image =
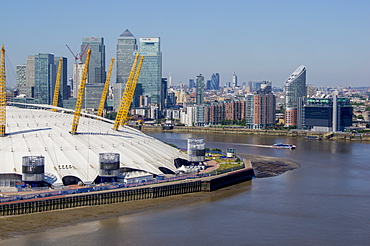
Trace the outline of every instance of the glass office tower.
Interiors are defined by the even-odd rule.
[[[194,79],[189,79],[189,89],[195,88],[196,86]]]
[[[127,28],[118,38],[116,53],[116,83],[114,87],[114,104],[113,106],[116,111],[119,107],[121,98],[126,85],[127,80],[131,70],[134,59],[134,52],[137,51],[137,43],[136,39],[130,31]]]
[[[220,86],[219,88],[220,82],[220,78],[219,73],[215,73],[217,74],[212,74],[211,79],[210,86],[210,90],[219,90]]]
[[[33,71],[34,79],[34,97],[37,103],[46,104],[50,104],[51,106],[53,100],[56,80],[57,72],[59,64],[60,57],[56,57],[52,54],[48,53],[40,53],[32,57],[33,65],[34,73]],[[63,100],[69,99],[69,90],[67,86],[67,65],[67,58],[63,57],[62,58],[63,63],[61,72],[60,89],[58,99],[59,99],[58,106],[63,106]]]
[[[90,58],[88,74],[88,83],[105,83],[106,76],[105,67],[105,51],[104,38],[102,37],[83,37],[83,41],[81,47],[81,54],[84,53],[83,57],[82,58],[83,63],[85,63],[86,57],[87,49],[91,48],[91,53]],[[86,46],[88,46],[87,48],[86,50]],[[86,51],[85,53],[83,52]]]
[[[44,104],[50,104],[52,103],[54,84],[55,86],[56,72],[56,68],[54,62],[54,55],[47,53],[40,53],[34,56],[34,96],[37,103]]]
[[[133,63],[134,57],[134,53],[137,49],[137,43],[136,39],[131,32],[130,32],[127,28],[118,38],[116,54],[116,69],[116,78],[117,83],[126,83]]]
[[[162,80],[162,54],[160,50],[160,37],[155,37],[153,38],[139,38],[139,50],[140,54],[144,56],[144,60],[141,71],[138,83],[142,84],[142,96],[146,97],[147,96],[151,98],[151,103],[159,106],[161,111],[164,105],[164,96],[161,95],[163,90],[161,90]]]
[[[332,131],[344,131],[345,128],[352,126],[352,115],[353,109],[351,106],[349,98],[339,98],[335,95],[329,98],[308,98],[304,106],[304,124],[307,129],[314,129],[314,131],[321,131],[325,132]]]

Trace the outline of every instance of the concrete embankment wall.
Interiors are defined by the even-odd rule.
[[[264,130],[240,128],[233,128],[211,127],[195,127],[175,126],[173,130],[163,130],[168,132],[200,132],[211,133],[234,134],[257,135],[282,136],[289,137],[297,137],[316,136],[325,139],[325,133],[320,132],[302,131],[297,130],[295,131],[270,130]],[[370,134],[360,134],[341,132],[336,132],[330,135],[330,139],[337,140],[343,140],[366,141],[370,141]],[[161,126],[142,126],[142,131],[163,131]]]
[[[205,191],[211,191],[237,183],[249,180],[254,176],[253,169],[246,168],[236,171],[216,176],[189,180],[185,180],[168,183],[157,184],[148,186],[129,188],[124,188],[115,190],[94,192],[46,198],[44,198],[27,200],[0,204],[0,216],[5,216],[25,214],[47,211],[79,207],[88,206],[100,205],[147,199],[152,199],[156,198],[189,193]]]
[[[255,176],[252,168],[250,169],[243,169],[240,171],[236,171],[216,176],[212,177],[212,179],[206,179],[202,180],[202,190],[207,191],[212,191],[239,183],[250,180]]]

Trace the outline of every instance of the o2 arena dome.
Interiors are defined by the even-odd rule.
[[[177,163],[187,159],[187,155],[175,148],[168,145],[133,128],[122,125],[118,131],[113,130],[113,121],[95,115],[83,114],[80,118],[76,134],[70,134],[73,118],[73,110],[43,105],[32,105],[32,109],[13,106],[6,106],[6,135],[0,138],[0,186],[13,186],[17,183],[28,178],[33,181],[37,181],[38,170],[44,172],[41,177],[44,184],[51,185],[61,184],[66,185],[81,183],[100,183],[103,176],[107,177],[144,176],[155,176],[175,173],[178,167]],[[53,113],[52,108],[58,111]],[[117,175],[112,175],[116,170]]]

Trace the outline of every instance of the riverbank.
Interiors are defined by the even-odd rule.
[[[98,206],[82,207],[60,210],[47,211],[45,212],[5,217],[0,217],[0,240],[31,233],[36,233],[52,229],[53,228],[77,225],[77,224],[99,220],[140,213],[151,210],[171,208],[172,207],[194,202],[215,195],[213,192],[200,192],[198,193],[190,193],[168,197],[163,197],[155,199],[142,200],[119,203]]]
[[[98,206],[82,207],[70,209],[58,210],[7,217],[0,217],[0,239],[2,240],[24,234],[39,232],[54,228],[75,225],[81,223],[127,215],[153,210],[170,208],[174,206],[181,206],[205,199],[212,199],[212,197],[219,196],[224,190],[232,190],[241,185],[247,183],[251,186],[251,181],[247,181],[242,184],[225,188],[211,192],[197,192],[145,200],[132,201]],[[287,171],[297,168],[298,164],[286,159],[271,157],[246,154],[240,154],[240,156],[251,162],[257,176],[262,177],[262,172],[271,176],[275,176]],[[266,174],[264,177],[268,177]]]
[[[237,154],[246,160],[250,161],[254,170],[255,175],[257,178],[261,178],[277,176],[289,171],[296,169],[301,166],[299,164],[295,162],[288,159],[257,155],[249,154]]]
[[[299,130],[289,130],[291,131],[283,130],[276,130],[254,129],[249,129],[241,127],[194,127],[176,126],[172,129],[168,130],[163,130],[161,126],[150,126],[144,125],[140,127],[143,132],[148,131],[153,131],[176,132],[199,132],[208,133],[231,134],[256,135],[278,136],[291,137],[296,137],[305,138],[309,136],[316,137],[322,139],[339,140],[362,141],[370,141],[370,134],[365,134],[342,132],[331,132],[327,133],[321,132],[315,132]]]

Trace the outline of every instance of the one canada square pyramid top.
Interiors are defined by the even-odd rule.
[[[132,33],[127,29],[119,36],[122,37],[134,37]]]

